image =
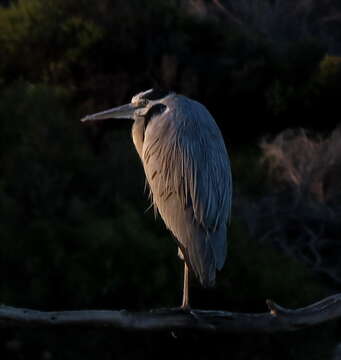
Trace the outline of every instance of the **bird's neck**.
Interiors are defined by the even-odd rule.
[[[141,159],[142,159],[142,152],[144,139],[145,127],[145,118],[143,117],[138,117],[137,120],[136,118],[132,127],[132,134],[133,142],[138,153]]]

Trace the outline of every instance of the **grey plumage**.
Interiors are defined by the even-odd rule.
[[[111,117],[130,117],[134,119],[132,133],[134,144],[141,159],[150,189],[151,198],[155,209],[159,212],[167,227],[175,237],[187,264],[204,286],[214,285],[216,271],[221,269],[226,259],[227,226],[231,211],[232,181],[229,159],[221,133],[213,118],[203,105],[184,96],[172,93],[159,97],[154,90],[148,90],[133,97],[131,104],[96,114],[87,116],[84,120],[93,120]]]

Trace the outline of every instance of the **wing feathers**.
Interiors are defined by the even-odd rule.
[[[174,96],[167,105],[170,109],[160,116],[152,118],[147,125],[143,150],[143,157],[144,167],[152,195],[153,202],[167,226],[172,232],[180,243],[185,258],[202,283],[207,285],[214,282],[216,268],[220,270],[224,263],[226,255],[226,225],[230,213],[231,201],[231,175],[229,161],[222,136],[215,122],[206,109],[200,104],[181,96]]]

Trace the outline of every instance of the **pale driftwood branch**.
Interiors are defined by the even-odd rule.
[[[193,329],[209,331],[230,332],[238,333],[249,332],[269,333],[283,331],[293,331],[323,323],[341,317],[341,294],[336,294],[306,307],[293,310],[286,309],[269,300],[267,302],[270,312],[264,313],[240,313],[223,311],[167,309],[152,310],[147,312],[129,312],[125,310],[118,311],[112,310],[89,310],[48,312],[4,306],[0,306],[0,326],[7,327],[11,326],[22,327],[76,326],[81,327],[112,327],[127,330],[140,330],[149,331],[162,330]]]

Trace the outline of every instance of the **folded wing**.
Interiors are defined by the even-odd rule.
[[[158,210],[166,225],[176,238],[187,263],[200,280],[202,284],[207,286],[214,284],[216,269],[222,269],[226,256],[226,228],[231,208],[232,183],[229,159],[221,133],[214,120],[205,107],[198,103],[181,96],[176,96],[168,105],[168,109],[162,116],[150,120],[146,128],[143,149],[143,162],[154,205]]]

